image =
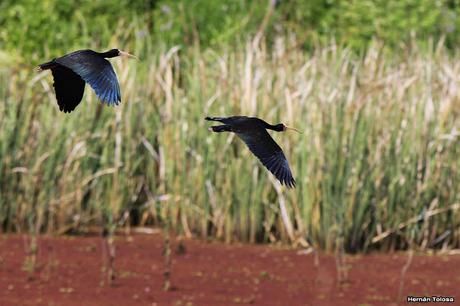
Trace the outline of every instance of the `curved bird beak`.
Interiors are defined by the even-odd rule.
[[[139,60],[139,58],[127,52],[121,51],[119,51],[119,55],[123,57],[133,58],[134,59]]]
[[[295,128],[286,126],[285,127],[286,130],[291,130],[295,131],[300,134],[301,134],[303,133],[299,130]]]

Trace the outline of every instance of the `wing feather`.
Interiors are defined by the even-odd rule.
[[[118,105],[121,100],[121,96],[120,89],[116,74],[110,62],[100,56],[95,52],[91,50],[81,50],[64,56],[55,60],[58,63],[70,69],[77,74],[87,83],[91,86],[100,100],[110,105]]]
[[[73,111],[80,102],[83,96],[85,83],[83,79],[79,75],[75,73],[70,69],[64,66],[60,65],[55,65],[51,69],[54,81],[53,85],[55,90],[57,102],[61,111],[65,112],[69,112]]]
[[[260,128],[242,133],[236,133],[245,143],[251,151],[270,172],[274,174],[280,182],[290,188],[295,187],[296,182],[293,177],[287,160],[282,150],[264,128]]]

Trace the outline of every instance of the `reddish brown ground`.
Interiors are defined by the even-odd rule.
[[[315,268],[313,255],[300,255],[298,251],[275,248],[270,246],[234,245],[185,239],[186,251],[184,255],[173,254],[172,282],[175,290],[168,292],[161,291],[163,266],[161,234],[148,235],[118,236],[115,241],[117,252],[116,263],[118,278],[114,287],[104,284],[102,269],[104,259],[101,237],[40,237],[35,278],[28,281],[28,274],[25,270],[26,244],[28,237],[2,234],[0,238],[0,306],[17,305],[124,305],[242,305],[246,304],[265,305],[397,305],[396,301],[400,282],[400,272],[406,261],[408,254],[385,254],[345,257],[349,268],[348,281],[341,285],[336,282],[336,272],[334,256],[319,255],[320,264]],[[441,295],[456,296],[456,303],[460,298],[460,255],[438,256],[424,256],[416,255],[407,273],[400,305],[407,304],[403,301],[408,294],[420,296]]]

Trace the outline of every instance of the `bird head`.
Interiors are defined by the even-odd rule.
[[[138,59],[137,57],[127,52],[122,51],[118,49],[112,49],[110,50],[102,53],[98,53],[101,55],[105,58],[112,58],[120,56],[121,57],[126,57],[131,58]]]
[[[127,52],[116,49],[115,48],[116,52],[117,50],[118,56],[124,57],[131,58],[138,60],[139,60],[139,58]]]
[[[281,123],[282,124],[278,124],[281,125],[282,129],[282,131],[292,130],[297,132],[301,134],[302,132],[299,130],[295,128],[291,127],[289,127]]]

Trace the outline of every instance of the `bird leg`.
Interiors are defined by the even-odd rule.
[[[205,120],[209,121],[213,121],[224,122],[222,121],[226,118],[220,117],[205,117]]]
[[[214,132],[231,132],[232,130],[231,131],[231,126],[227,125],[221,125],[219,126],[212,126],[207,130]]]
[[[37,70],[38,72],[42,71],[56,67],[56,64],[52,61],[38,65]]]

